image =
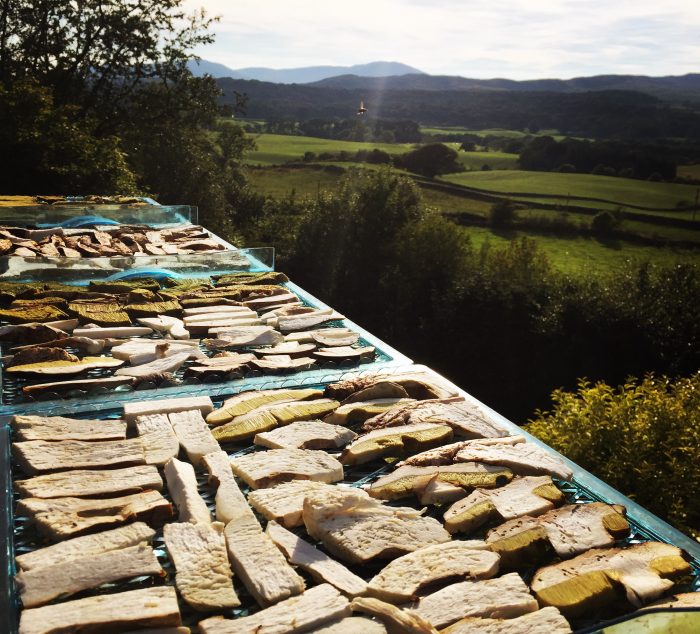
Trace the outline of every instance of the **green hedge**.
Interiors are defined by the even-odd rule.
[[[642,380],[630,380],[627,384],[614,388],[604,383],[593,384],[581,380],[577,392],[555,391],[552,397],[554,405],[551,411],[539,411],[527,427],[528,431],[677,527],[697,537],[700,533],[700,414],[700,371],[687,378],[672,379],[650,375]]]

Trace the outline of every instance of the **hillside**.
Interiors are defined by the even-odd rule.
[[[557,129],[563,134],[586,137],[651,139],[672,137],[700,139],[700,106],[696,109],[668,104],[655,97],[630,91],[609,91],[574,93],[477,90],[448,90],[442,91],[381,89],[345,89],[312,85],[288,85],[254,81],[219,79],[218,84],[224,93],[223,102],[233,104],[236,92],[248,95],[247,116],[258,119],[284,119],[303,120],[354,116],[359,102],[363,99],[369,117],[397,120],[410,120],[437,126],[462,126],[469,129],[500,128],[522,130],[535,126],[540,129]]]
[[[640,92],[669,100],[700,99],[700,74],[690,74],[679,76],[656,77],[625,75],[605,75],[567,79],[543,79],[519,81],[498,78],[492,79],[474,79],[457,76],[444,76],[421,74],[410,74],[397,77],[375,78],[363,77],[356,74],[332,77],[315,82],[316,86],[348,89],[377,90],[382,89],[439,91],[450,90],[476,90],[529,92],[538,91],[565,93],[578,93],[595,91],[623,90]]]

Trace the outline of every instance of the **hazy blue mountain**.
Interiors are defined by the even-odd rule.
[[[206,73],[216,78],[230,77],[236,79],[248,79],[280,83],[309,83],[340,75],[351,74],[366,77],[376,77],[399,76],[409,73],[419,75],[423,72],[415,68],[401,63],[380,61],[350,66],[332,66],[328,65],[286,69],[275,69],[260,67],[253,67],[238,69],[232,69],[224,65],[204,60],[197,62],[190,62],[189,67],[193,74],[200,76]]]
[[[234,79],[248,79],[236,71],[222,64],[201,59],[203,60],[188,62],[188,67],[194,76],[198,77],[207,74],[212,76],[215,78],[230,77]]]

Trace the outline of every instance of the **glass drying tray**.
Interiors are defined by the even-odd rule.
[[[62,227],[66,228],[89,227],[99,225],[144,224],[157,228],[185,224],[198,224],[198,207],[188,205],[161,205],[149,198],[142,198],[140,203],[124,204],[100,204],[84,202],[77,198],[70,203],[47,205],[19,206],[0,206],[0,225],[43,228]]]
[[[214,234],[209,234],[225,248],[215,252],[154,256],[149,255],[84,258],[69,258],[0,256],[0,282],[58,282],[77,285],[86,285],[91,281],[109,281],[133,279],[139,277],[169,278],[174,279],[204,277],[218,273],[249,271],[247,272],[273,271],[275,254],[272,246],[248,249],[237,249]]]
[[[216,407],[226,398],[243,390],[306,387],[323,388],[331,382],[368,375],[424,374],[455,395],[459,395],[483,408],[499,423],[514,434],[520,434],[568,464],[575,473],[571,482],[556,481],[570,503],[584,503],[596,501],[625,505],[631,530],[629,536],[618,545],[629,545],[651,540],[657,540],[672,544],[686,551],[693,569],[692,580],[689,586],[678,591],[700,590],[700,545],[586,471],[559,454],[426,366],[412,365],[404,367],[352,372],[320,378],[315,381],[273,380],[262,381],[253,386],[232,385],[211,395]],[[10,449],[11,435],[8,416],[0,415],[0,569],[0,614],[10,615],[8,632],[15,634],[20,604],[14,589],[15,554],[37,548],[36,534],[24,519],[13,515],[16,498],[12,486],[13,468]],[[696,629],[661,629],[659,624],[674,623],[685,625],[699,622],[700,610],[682,610],[686,617],[682,624],[676,611],[654,610],[632,614],[606,622],[586,624],[575,632],[581,634],[606,633],[615,634],[677,632],[682,633],[700,631]],[[342,484],[359,487],[369,484],[393,468],[388,462],[378,467],[375,463],[346,467]],[[95,405],[80,411],[57,407],[41,412],[47,415],[69,415],[81,418],[118,418],[123,414],[119,403],[106,403],[101,407]],[[105,586],[96,592],[124,591],[154,584],[143,577]],[[173,584],[173,567],[169,560],[159,531],[154,543],[160,562],[169,574],[167,583]],[[206,474],[198,473],[199,490],[212,511],[215,507],[213,491],[207,484]],[[241,607],[227,613],[229,617],[247,614],[255,604],[243,588],[239,593],[242,603]],[[181,602],[184,623],[189,626],[196,620],[206,618],[206,614],[195,613]],[[248,445],[224,445],[223,447],[231,457],[255,450]],[[374,568],[350,568],[365,579],[377,572]],[[402,499],[399,505],[421,507],[416,503]],[[653,622],[657,629],[643,629]],[[453,539],[472,538],[457,534]],[[427,513],[435,515],[437,510],[431,509]],[[162,493],[168,497],[167,489]]]
[[[184,380],[179,385],[162,387],[149,383],[136,390],[126,384],[109,390],[100,388],[90,392],[75,390],[64,395],[55,394],[41,400],[29,400],[23,396],[22,387],[33,381],[0,371],[0,413],[8,414],[38,412],[44,413],[67,407],[72,411],[81,411],[85,408],[102,408],[119,404],[133,399],[136,394],[140,400],[152,394],[152,398],[225,394],[234,389],[254,389],[271,381],[271,375],[264,375],[256,371],[248,371],[242,376],[205,381],[192,378],[183,379],[186,369],[194,363],[190,360],[174,373],[177,379]],[[333,380],[352,369],[364,368],[401,367],[411,363],[410,359],[350,320],[344,318],[328,322],[322,327],[341,327],[350,329],[360,335],[358,346],[371,346],[375,348],[373,358],[356,361],[345,360],[317,362],[312,369],[277,375],[276,381],[280,385],[287,383],[297,384]],[[196,261],[195,267],[178,273],[176,277],[186,278],[193,277],[207,278],[216,272],[221,274],[248,271],[272,270],[265,262],[274,261],[274,251],[271,247],[216,254],[216,257],[244,256],[254,263],[254,267],[235,269],[231,267],[205,266],[203,272]],[[330,310],[329,306],[292,282],[288,282],[281,285],[296,294],[304,305],[323,310]],[[174,271],[149,268],[141,270],[133,270],[106,279],[132,279],[137,276],[148,277],[172,276]],[[110,370],[94,369],[86,371],[87,378],[99,378],[113,375]],[[0,353],[10,347],[0,343]],[[160,339],[160,335],[154,333],[153,338]],[[180,260],[188,256],[177,256]],[[208,352],[202,345],[202,352]]]

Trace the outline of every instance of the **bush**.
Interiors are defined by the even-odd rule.
[[[655,513],[665,517],[678,528],[698,535],[700,530],[700,499],[697,494],[700,483],[700,423],[700,371],[687,378],[672,380],[665,377],[647,376],[643,381],[631,380],[616,389],[604,383],[593,385],[581,380],[577,392],[555,391],[552,397],[554,405],[552,411],[538,412],[527,428],[531,433]]]
[[[398,167],[402,167],[411,171],[431,178],[437,175],[464,171],[464,167],[458,160],[458,154],[454,149],[439,143],[433,143],[421,146],[414,150],[395,157],[395,163]]]
[[[591,224],[591,229],[596,235],[603,236],[609,236],[620,226],[620,218],[615,214],[606,210],[597,213],[594,217]]]
[[[598,164],[591,170],[591,174],[595,175],[614,176],[616,175],[615,168],[602,164]]]
[[[570,163],[565,163],[558,166],[555,171],[557,172],[564,173],[575,173],[578,171],[577,170],[576,166]]]
[[[509,227],[513,225],[517,217],[515,203],[507,198],[496,202],[491,206],[488,217],[489,223],[492,227],[501,228]]]

